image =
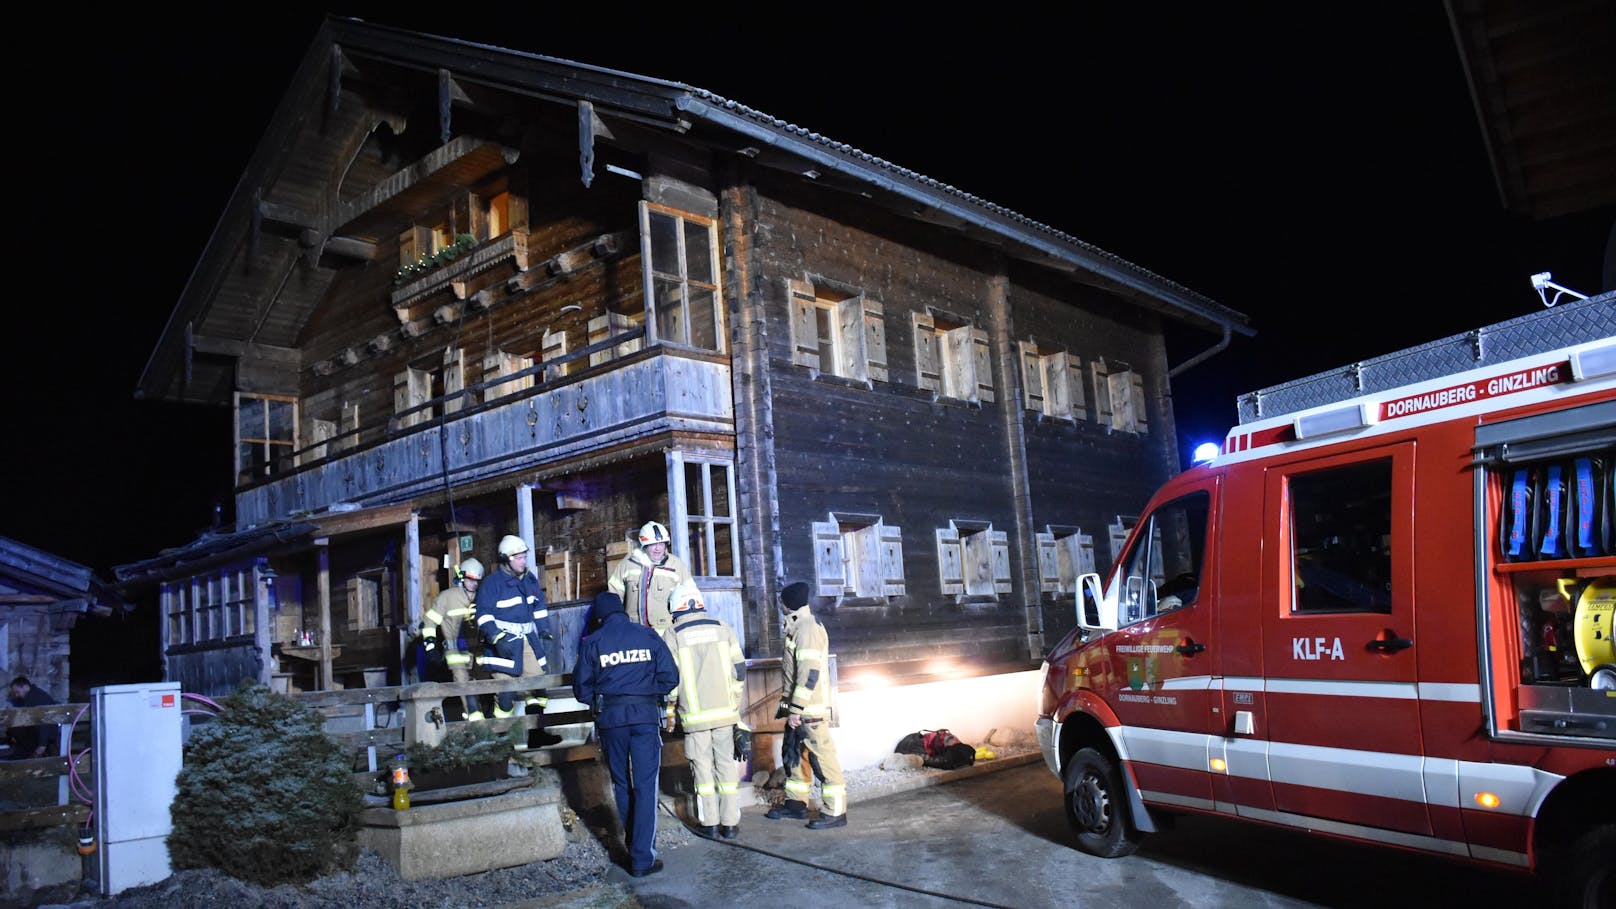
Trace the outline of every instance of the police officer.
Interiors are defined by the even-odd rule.
[[[483,582],[476,596],[476,621],[485,643],[481,665],[488,671],[514,677],[529,678],[546,675],[545,641],[552,639],[545,596],[538,578],[527,569],[528,547],[520,537],[508,535],[501,539],[498,548],[502,566]],[[493,717],[502,718],[514,715],[516,691],[500,691],[497,696]],[[547,703],[542,690],[528,690],[524,695],[529,714],[542,712]]]
[[[590,707],[608,765],[629,859],[628,872],[637,878],[662,870],[663,862],[656,857],[655,836],[663,709],[668,693],[679,684],[679,673],[669,649],[652,629],[630,622],[617,595],[607,590],[594,597],[589,620],[600,627],[583,640],[574,674],[573,692],[579,702]]]
[[[474,597],[484,576],[484,568],[478,559],[468,558],[453,569],[458,583],[438,594],[424,618],[422,641],[429,658],[435,658],[440,653],[455,683],[462,685],[469,683],[472,655],[462,641],[467,625],[476,633]],[[484,716],[475,700],[461,696],[462,716],[467,720],[482,720]]]
[[[735,632],[721,619],[706,612],[701,592],[692,582],[675,589],[671,605],[673,623],[661,636],[675,656],[681,680],[672,697],[684,735],[685,755],[691,766],[696,791],[698,832],[710,838],[737,839],[740,816],[738,797],[737,728],[741,723],[739,712],[746,668],[745,657]]]
[[[846,785],[826,720],[829,716],[828,663],[828,636],[823,626],[815,620],[808,602],[810,588],[806,582],[797,582],[785,587],[781,594],[786,640],[782,662],[783,686],[777,718],[785,718],[789,729],[799,734],[813,772],[820,785],[822,812],[806,826],[813,830],[846,826]],[[765,813],[769,819],[806,819],[811,782],[803,773],[801,760],[787,758],[786,801]]]
[[[681,584],[692,582],[691,574],[683,561],[669,551],[670,537],[667,527],[653,520],[644,524],[637,534],[638,546],[620,563],[608,581],[608,590],[621,598],[632,621],[649,626],[660,632],[673,623],[669,605],[674,589]]]

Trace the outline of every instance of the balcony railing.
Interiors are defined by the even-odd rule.
[[[643,337],[643,329],[634,329],[517,372],[500,376],[392,415],[387,424],[347,431],[297,453],[306,464],[237,492],[237,524],[243,527],[320,510],[339,503],[368,506],[400,502],[430,490],[480,480],[634,442],[670,431],[733,434],[733,405],[727,356],[710,352],[661,345],[615,358],[574,375],[560,376],[564,368]],[[480,392],[533,377],[534,386],[476,404]],[[359,439],[380,432],[383,436],[360,446]],[[412,415],[430,415],[410,426]]]

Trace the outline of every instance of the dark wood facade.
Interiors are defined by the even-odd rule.
[[[1162,320],[1174,318],[1216,333],[1247,332],[1243,316],[1044,225],[697,89],[334,18],[318,35],[139,384],[145,396],[235,405],[240,466],[235,534],[118,570],[122,580],[162,584],[169,669],[216,691],[225,675],[289,676],[296,687],[330,687],[346,671],[381,665],[395,683],[412,671],[397,655],[453,564],[472,554],[490,565],[501,534],[528,538],[562,627],[552,658],[568,669],[577,618],[641,522],[665,522],[716,611],[738,624],[752,657],[779,655],[776,592],[795,579],[813,583],[845,677],[876,664],[902,677],[1026,667],[1070,624],[1072,576],[1109,560],[1108,538],[1177,465]]]

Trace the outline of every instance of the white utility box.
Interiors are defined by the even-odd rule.
[[[181,688],[177,681],[97,687],[92,689],[93,735],[96,780],[94,805],[99,853],[101,896],[109,897],[129,888],[167,879],[171,872],[167,840],[172,828],[170,808],[177,791],[176,779],[182,765],[182,721]]]

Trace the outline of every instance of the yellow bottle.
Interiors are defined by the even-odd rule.
[[[412,786],[409,776],[408,766],[404,761],[403,754],[399,754],[392,765],[392,807],[396,810],[405,810],[410,808],[410,801],[409,790]]]

